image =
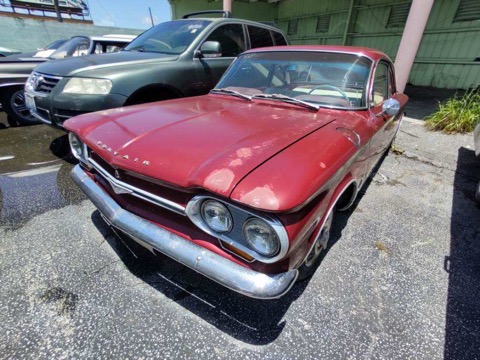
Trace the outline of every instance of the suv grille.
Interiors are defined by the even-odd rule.
[[[62,77],[47,75],[34,72],[28,80],[34,91],[41,93],[46,93],[46,94],[50,93],[57,84],[62,78]]]

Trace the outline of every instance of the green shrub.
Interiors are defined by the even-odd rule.
[[[461,97],[456,96],[444,102],[439,104],[439,109],[434,113],[426,118],[426,127],[431,130],[442,131],[446,133],[462,133],[471,132],[474,130],[475,126],[480,120],[480,91],[476,90],[472,90],[467,92]]]

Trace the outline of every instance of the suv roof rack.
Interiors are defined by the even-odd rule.
[[[216,10],[211,10],[207,11],[202,11],[186,14],[181,18],[186,19],[193,16],[207,14],[223,14],[224,19],[225,18],[229,18],[231,17],[231,13],[230,11]]]

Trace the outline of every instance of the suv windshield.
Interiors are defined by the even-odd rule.
[[[182,20],[178,21],[173,21],[162,23],[148,30],[139,36],[126,47],[123,49],[126,51],[135,51],[156,52],[170,54],[179,54],[185,51],[187,48],[210,22],[205,20]]]
[[[86,55],[90,52],[89,51],[91,41],[88,37],[77,36],[79,37],[74,37],[67,41],[62,45],[54,52],[50,56],[51,59],[62,59],[66,57]]]
[[[296,100],[315,105],[326,106],[338,108],[354,108],[365,107],[367,81],[372,62],[366,58],[351,54],[305,51],[274,51],[268,52],[247,54],[239,57],[218,84],[217,89],[229,90],[249,96],[261,95],[258,98],[289,102]]]

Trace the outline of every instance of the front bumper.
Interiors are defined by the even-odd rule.
[[[191,242],[123,209],[77,165],[72,172],[72,178],[103,215],[111,225],[138,240],[145,243],[164,254],[205,276],[234,291],[250,297],[262,299],[274,299],[283,296],[294,284],[298,274],[298,270],[290,270],[284,273],[269,275],[246,268]]]

